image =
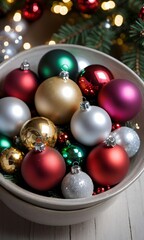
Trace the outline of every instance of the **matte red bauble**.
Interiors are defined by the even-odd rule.
[[[136,116],[139,112],[141,108],[142,104],[142,95],[139,88],[131,81],[124,79],[114,79],[105,85],[100,91],[98,97],[98,102],[99,106],[106,110],[112,119],[116,122],[125,122],[130,120]]]
[[[36,74],[32,71],[30,70],[30,66],[28,62],[24,61],[21,65],[21,67],[13,70],[10,72],[9,72],[4,81],[3,88],[4,91],[7,96],[10,96],[18,98],[27,103],[33,103],[35,93],[37,89],[38,85],[38,78]]]
[[[95,64],[91,65],[90,65],[83,69],[80,73],[77,80],[77,84],[78,84],[81,90],[84,95],[84,96],[88,97],[92,97],[97,96],[99,91],[102,87],[103,86],[109,82],[114,78],[113,75],[109,69],[104,66]]]
[[[87,158],[86,167],[88,173],[93,180],[95,182],[101,185],[114,185],[120,182],[126,175],[128,171],[130,162],[129,158],[126,152],[122,146],[116,145],[113,147],[108,147],[104,145],[106,144],[100,144],[91,151]]]
[[[82,12],[83,13],[91,14],[96,12],[99,6],[100,5],[99,0],[75,0],[74,2],[76,6],[76,8]]]
[[[55,149],[50,147],[46,147],[43,151],[39,152],[41,151],[32,150],[26,154],[26,155],[22,162],[21,168],[21,172],[24,179],[26,183],[34,189],[42,191],[51,189],[59,183],[65,175],[66,167],[64,160],[60,153]]]

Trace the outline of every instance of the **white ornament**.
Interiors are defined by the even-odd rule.
[[[97,106],[90,106],[88,101],[84,101],[81,106],[80,110],[78,110],[73,114],[70,125],[71,127],[71,131],[75,139],[79,142],[87,146],[93,146],[100,143],[106,139],[109,135],[111,131],[112,125],[111,119],[107,112],[103,109]]]
[[[9,137],[13,137],[20,133],[19,132],[22,126],[25,122],[31,118],[31,114],[29,109],[27,105],[21,100],[17,98],[13,97],[5,97],[0,99],[0,132]]]
[[[112,132],[111,131],[111,135],[115,138],[117,144],[122,146],[125,150],[127,153],[129,157],[133,157],[138,151],[140,146],[140,139],[136,131],[131,128],[124,126],[122,127],[121,127],[117,129]]]

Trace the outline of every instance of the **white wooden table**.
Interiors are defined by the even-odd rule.
[[[90,221],[76,225],[61,227],[56,227],[40,225],[35,223],[30,222],[24,219],[17,215],[6,207],[1,201],[0,204],[0,240],[144,240],[144,172],[140,178],[127,189],[127,190],[120,194],[111,207],[104,212],[97,215]]]

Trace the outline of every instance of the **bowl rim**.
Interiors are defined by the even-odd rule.
[[[47,204],[48,208],[55,209],[56,206],[62,207],[66,207],[68,208],[70,206],[78,208],[83,208],[89,206],[90,204],[92,205],[97,204],[110,198],[120,193],[130,186],[133,182],[137,180],[144,170],[144,163],[143,166],[132,178],[130,182],[129,180],[126,184],[125,179],[123,180],[115,186],[110,189],[109,190],[95,196],[90,197],[86,198],[74,199],[66,199],[60,198],[48,197],[34,193],[29,191],[4,178],[4,177],[0,172],[0,185],[8,191],[22,199],[25,199],[25,201],[29,201],[39,206],[41,202],[41,204]],[[44,51],[46,51],[54,49],[59,49],[59,48],[68,50],[69,48],[72,49],[79,50],[79,49],[88,51],[102,56],[108,60],[108,59],[120,65],[128,71],[134,76],[136,77],[140,84],[144,87],[144,83],[140,77],[137,74],[124,64],[118,60],[113,57],[108,55],[108,54],[102,52],[91,48],[79,45],[71,44],[57,44],[55,45],[42,45],[34,47],[29,50],[20,52],[20,53],[0,64],[0,69],[7,66],[10,62],[14,61],[20,57],[22,56],[24,57],[28,54],[26,53],[32,54],[36,51],[46,50]]]

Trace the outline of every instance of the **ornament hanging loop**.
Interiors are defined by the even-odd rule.
[[[22,70],[29,70],[30,69],[30,65],[28,61],[27,60],[26,58],[21,65],[20,68]]]

